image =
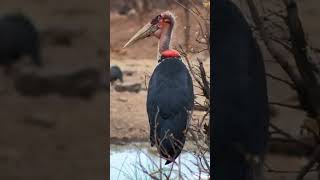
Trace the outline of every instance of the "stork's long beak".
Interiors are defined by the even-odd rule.
[[[135,34],[123,47],[124,48],[129,46],[137,42],[138,41],[150,36],[156,31],[158,30],[158,28],[157,24],[154,25],[150,23],[148,23]]]

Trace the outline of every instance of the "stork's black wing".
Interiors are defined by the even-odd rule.
[[[163,61],[157,66],[153,73],[149,83],[147,101],[147,109],[150,126],[150,138],[152,147],[156,143],[155,138],[161,141],[162,140],[161,144],[167,152],[172,158],[176,158],[180,154],[182,147],[176,150],[169,141],[163,139],[170,134],[183,145],[185,141],[185,134],[189,118],[189,111],[192,110],[194,101],[193,86],[191,77],[188,70],[181,60],[176,58],[171,58]],[[167,157],[164,152],[161,156]]]

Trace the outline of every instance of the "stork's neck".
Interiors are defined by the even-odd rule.
[[[173,23],[171,24],[167,24],[167,25],[163,27],[159,40],[159,44],[157,45],[159,45],[158,49],[159,49],[158,51],[160,54],[166,50],[170,49],[170,45],[171,37],[173,29]]]

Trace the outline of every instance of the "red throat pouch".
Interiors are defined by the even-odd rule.
[[[170,50],[166,50],[161,53],[161,56],[165,58],[167,58],[180,57],[180,53],[179,52],[175,50],[169,49]]]

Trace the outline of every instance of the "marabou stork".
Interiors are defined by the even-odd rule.
[[[262,56],[257,43],[253,37],[253,33],[238,7],[229,0],[214,0],[211,11],[213,16],[211,25],[212,39],[211,44],[213,59],[211,70],[214,78],[213,93],[213,120],[212,127],[213,131],[212,156],[214,164],[213,178],[216,180],[252,180],[261,178],[261,170],[266,150],[268,135],[268,121],[269,117],[267,89],[266,84],[264,64]]]
[[[159,39],[158,54],[161,55],[158,61],[159,62],[152,75],[149,82],[147,100],[147,110],[150,128],[150,136],[151,146],[157,145],[156,146],[161,156],[167,160],[165,164],[168,164],[174,161],[180,154],[184,145],[189,122],[191,118],[194,103],[193,82],[188,70],[182,61],[180,54],[176,50],[170,49],[170,42],[172,33],[175,23],[174,15],[171,12],[167,11],[156,16],[151,22],[147,24],[140,30],[126,43],[124,47],[131,45],[136,42],[147,37],[154,36]]]

